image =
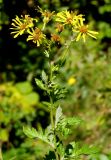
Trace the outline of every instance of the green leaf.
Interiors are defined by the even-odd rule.
[[[88,155],[95,154],[99,152],[99,149],[98,148],[94,146],[90,146],[86,144],[82,146],[82,147],[78,152],[79,154],[83,154]]]
[[[66,118],[66,121],[67,125],[71,126],[75,125],[73,126],[79,125],[82,121],[80,118],[76,117],[68,117],[70,118]]]
[[[33,89],[30,83],[28,82],[20,82],[15,85],[16,87],[19,91],[20,92],[23,94],[27,94],[31,92],[32,92]]]
[[[51,108],[52,104],[46,101],[41,102],[48,107]]]
[[[85,144],[81,147],[80,143],[71,142],[70,145],[73,147],[70,147],[70,155],[69,153],[70,157],[75,158],[76,157],[80,157],[82,155],[91,155],[91,156],[98,153],[99,151],[99,149],[98,148],[94,146],[90,146],[86,144]],[[68,150],[67,154],[69,152]]]
[[[44,71],[43,69],[42,74],[42,80],[46,83],[48,79],[48,78],[45,72]]]
[[[62,137],[66,138],[70,133],[71,135],[72,129],[71,128],[72,126],[76,126],[80,124],[81,121],[80,118],[76,117],[67,117],[69,118],[66,117],[62,117],[60,121],[59,119],[59,122],[57,124],[56,131],[60,133],[62,136]]]
[[[45,87],[45,86],[42,81],[36,78],[35,79],[37,86],[38,86],[43,90],[47,90]]]
[[[49,54],[47,50],[45,50],[44,53],[47,58],[49,58]]]
[[[61,141],[59,141],[59,144],[57,146],[57,151],[60,155],[62,159],[64,159],[64,155],[65,151],[64,147]]]
[[[56,65],[54,66],[53,64],[52,68],[52,72],[58,71],[59,67],[60,66]]]
[[[54,145],[52,141],[50,142],[49,138],[48,140],[49,135],[46,133],[47,134],[43,133],[43,131],[42,130],[38,131],[34,128],[31,128],[27,126],[24,126],[23,128],[23,132],[26,133],[24,134],[30,138],[37,138],[43,141],[48,144],[53,148],[54,148]]]
[[[23,100],[29,104],[30,105],[35,105],[39,100],[39,95],[37,93],[33,92],[29,94],[23,97],[25,98]]]
[[[56,111],[55,122],[55,127],[57,127],[57,123],[60,121],[62,114],[63,116],[62,110],[63,109],[59,106]]]
[[[8,131],[6,130],[8,129],[0,129],[0,140],[4,142],[7,141],[8,141],[9,135]]]
[[[25,134],[26,135],[30,138],[38,138],[38,133],[36,129],[35,128],[31,128],[27,126],[25,126],[24,128],[23,126],[23,131]]]
[[[100,159],[101,160],[110,160],[106,155],[102,154],[101,153],[99,157]]]

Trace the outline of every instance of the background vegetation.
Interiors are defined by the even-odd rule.
[[[14,159],[19,160],[24,160],[25,157],[28,160],[38,160],[48,151],[48,147],[44,147],[44,145],[41,141],[31,140],[24,135],[22,129],[23,125],[28,124],[36,128],[45,128],[49,123],[48,115],[49,115],[47,108],[40,102],[48,98],[36,86],[34,79],[35,77],[39,77],[43,68],[47,69],[47,65],[45,62],[44,57],[42,52],[42,48],[37,48],[31,43],[25,41],[25,35],[14,40],[10,33],[10,25],[15,15],[21,16],[19,15],[29,14],[34,17],[38,17],[37,6],[39,6],[43,9],[48,9],[52,11],[60,11],[64,9],[76,10],[85,15],[86,19],[95,30],[99,31],[98,40],[88,39],[85,44],[75,42],[71,47],[68,58],[65,65],[60,69],[59,83],[68,88],[68,92],[67,99],[61,101],[61,105],[65,114],[69,116],[76,115],[81,117],[85,122],[82,126],[73,132],[68,141],[75,139],[90,144],[95,144],[100,148],[100,152],[94,160],[111,160],[111,87],[111,28],[110,24],[111,14],[111,4],[110,0],[92,0],[88,1],[84,0],[79,1],[77,0],[50,0],[40,0],[36,1],[32,0],[14,0],[10,1],[4,0],[0,0],[0,77],[0,146],[2,146],[4,160]],[[58,48],[54,48],[52,51],[55,55],[59,49],[59,45]],[[72,85],[69,80],[73,77],[75,81]],[[54,28],[49,27],[49,30],[54,31]],[[65,33],[65,37],[70,33]]]

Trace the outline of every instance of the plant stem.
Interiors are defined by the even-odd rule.
[[[53,103],[51,95],[50,97],[51,106],[50,115],[51,123],[52,129],[54,129],[54,125],[53,112]]]
[[[54,118],[53,111],[53,107],[54,103],[53,105],[53,100],[50,94],[50,104],[51,102],[50,116],[51,124],[54,136],[54,142],[56,145],[56,137],[54,129],[55,130]],[[50,83],[52,80],[53,73],[52,70],[52,65],[50,61]],[[56,149],[55,147],[54,151],[56,158],[56,160],[59,160],[59,156],[56,150]]]
[[[46,23],[43,23],[42,31],[45,29]]]
[[[52,105],[50,112],[50,116],[52,129],[54,131],[55,128],[54,124],[53,113],[53,104],[51,96],[50,97],[50,101]],[[56,155],[56,160],[59,160],[59,156],[56,150],[57,149],[54,149],[55,157]],[[54,134],[54,139],[56,145],[56,137],[55,132],[53,132]]]
[[[54,125],[53,112],[53,100],[50,94],[50,101],[51,105],[50,116],[51,121],[52,129],[54,129]],[[52,80],[52,65],[50,61],[50,79],[49,77],[51,83]]]
[[[52,73],[53,75],[52,68],[52,62],[49,62],[50,71],[50,75],[49,79],[50,77],[50,83],[52,80]]]
[[[59,157],[56,151],[54,151],[56,158],[56,160],[59,160]]]
[[[3,160],[2,153],[2,142],[0,140],[0,160]]]

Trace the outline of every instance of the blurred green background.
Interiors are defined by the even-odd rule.
[[[10,34],[10,29],[12,20],[16,15],[20,16],[21,15],[28,14],[33,17],[39,16],[36,9],[39,5],[42,9],[46,9],[57,12],[65,9],[76,10],[85,15],[86,22],[93,26],[93,29],[98,31],[99,35],[97,41],[89,38],[85,44],[81,41],[73,44],[70,49],[69,54],[70,55],[65,64],[61,69],[58,79],[60,83],[68,88],[68,97],[60,102],[64,112],[68,116],[79,116],[86,122],[76,129],[67,141],[74,140],[79,141],[83,141],[83,143],[94,144],[100,148],[100,153],[92,160],[111,160],[111,0],[49,0],[7,0],[0,0],[0,145],[2,145],[3,156],[4,160],[24,160],[25,157],[28,160],[42,160],[42,156],[48,151],[48,146],[44,148],[44,143],[37,140],[32,140],[26,137],[23,132],[22,127],[27,124],[37,128],[46,127],[50,123],[48,118],[49,114],[46,107],[41,103],[43,100],[47,100],[47,96],[40,91],[36,86],[34,79],[36,77],[40,77],[42,69],[47,70],[47,65],[42,52],[42,48],[36,48],[36,46],[26,41],[24,35],[15,39]],[[75,80],[73,84],[69,83],[71,78]],[[56,53],[59,48],[55,48],[52,52]]]

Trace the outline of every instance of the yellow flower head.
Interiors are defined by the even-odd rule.
[[[60,42],[61,39],[59,35],[55,34],[51,34],[51,40],[55,42]]]
[[[43,21],[45,24],[49,22],[54,14],[54,11],[52,12],[45,10],[43,11],[39,6],[38,9],[40,13],[41,13],[43,17]]]
[[[43,22],[48,23],[51,19],[54,14],[54,12],[44,11],[42,14],[43,18],[44,16]]]
[[[94,38],[95,39],[97,38],[94,36],[98,34],[98,32],[94,31],[88,29],[89,26],[88,25],[84,25],[82,20],[80,20],[79,23],[78,23],[74,26],[73,31],[78,33],[77,38],[76,36],[76,41],[79,41],[81,37],[82,38],[83,38],[84,43],[86,41],[86,37],[87,35]]]
[[[28,30],[29,35],[27,39],[27,41],[32,40],[35,44],[36,42],[37,46],[40,46],[40,43],[41,45],[46,36],[44,35],[46,34],[42,34],[44,33],[40,30],[42,29],[36,28],[34,29],[36,30],[32,29],[30,30],[32,31]]]
[[[76,83],[76,79],[74,77],[70,77],[68,80],[68,84],[71,85],[72,85]]]
[[[33,21],[34,20],[36,19],[31,18],[29,15],[25,15],[24,19],[24,23],[26,23],[28,28],[30,28],[34,26]],[[37,21],[37,19],[35,20]]]
[[[56,26],[56,30],[57,32],[61,32],[65,29],[64,28],[63,24],[59,23],[57,23]]]
[[[12,20],[14,22],[11,23],[12,27],[12,28],[9,29],[15,30],[10,33],[13,34],[14,34],[14,38],[16,38],[18,36],[23,34],[28,28],[33,27],[33,18],[29,17],[29,15],[25,15],[24,19],[23,17],[21,18],[20,19],[17,15],[16,18]]]
[[[66,10],[67,11],[64,11],[57,13],[56,17],[56,21],[61,22],[65,25],[65,24],[69,24],[74,25],[78,22],[79,19],[85,20],[84,19],[82,14],[78,15],[77,14],[76,12],[70,12]]]

